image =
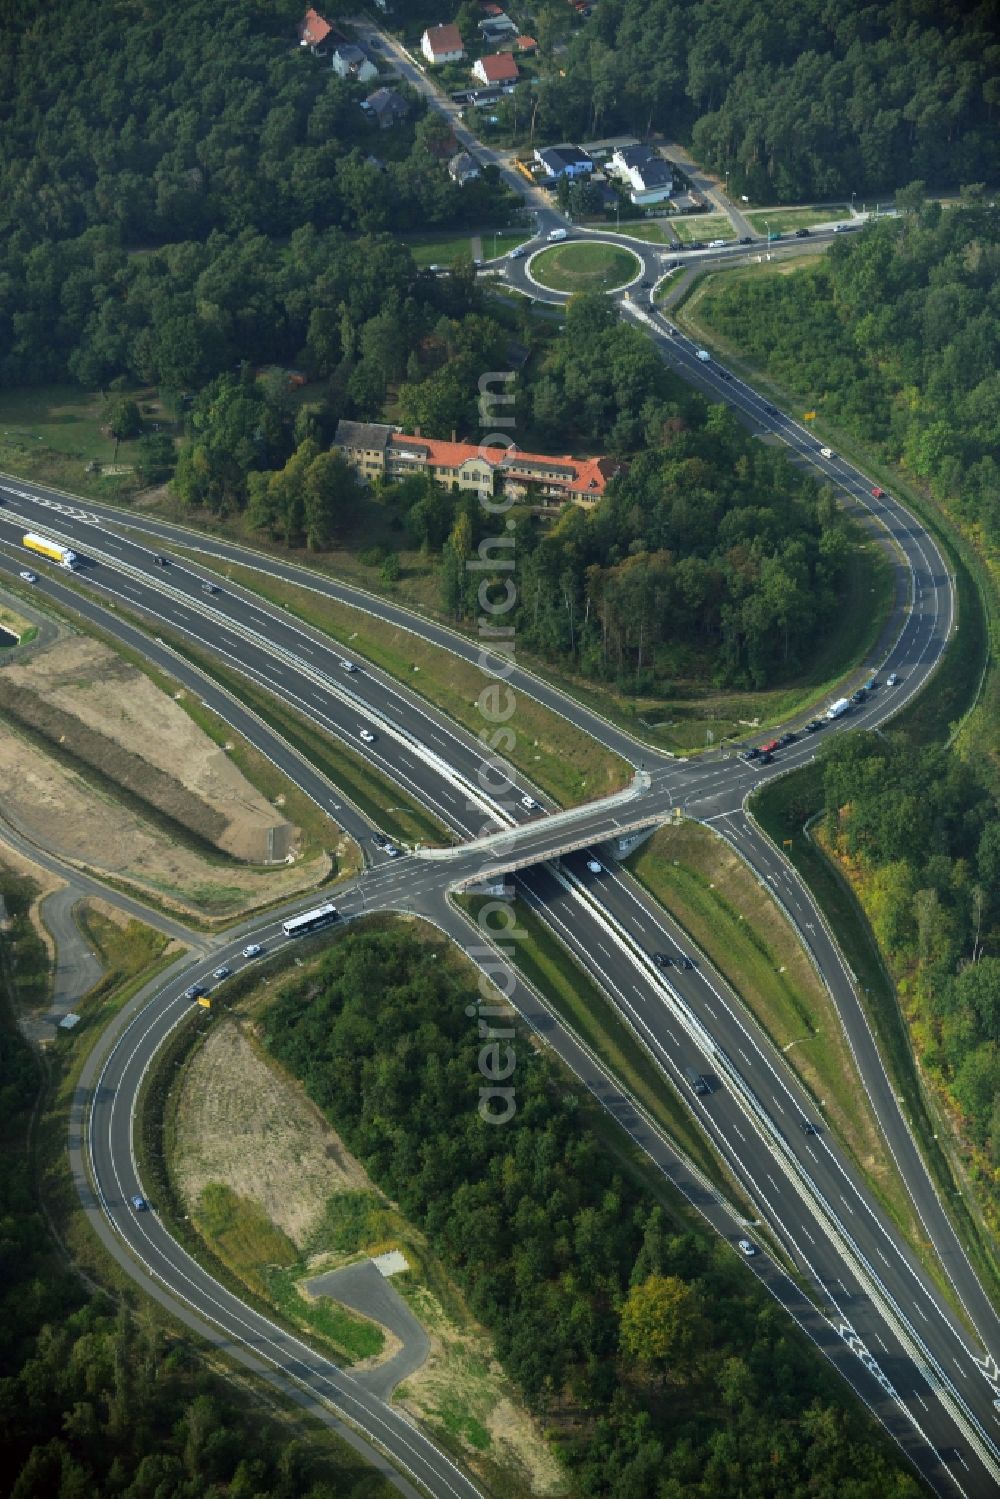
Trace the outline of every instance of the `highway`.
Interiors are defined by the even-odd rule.
[[[627,761],[637,773],[627,794],[555,815],[538,788],[507,766],[507,785],[481,781],[482,750],[476,738],[362,658],[209,569],[236,562],[389,618],[439,647],[476,662],[478,643],[356,588],[186,528],[74,499],[21,480],[0,481],[0,573],[26,566],[19,536],[29,527],[74,546],[85,562],[75,580],[34,558],[38,593],[126,642],[195,690],[363,845],[369,867],[334,896],[345,919],[379,909],[409,910],[434,922],[483,966],[482,939],[448,900],[448,891],[502,869],[609,997],[695,1115],[780,1251],[817,1297],[814,1307],[777,1258],[761,1252],[747,1266],[814,1339],[939,1494],[976,1496],[995,1492],[1000,1480],[997,1413],[1000,1325],[936,1197],[885,1074],[852,977],[807,889],[746,813],[746,798],[758,783],[808,761],[817,748],[805,733],[767,765],[742,763],[731,747],[685,762],[642,743],[518,665],[509,684],[544,703]],[[606,845],[627,827],[665,820],[676,809],[707,824],[728,840],[784,905],[837,1003],[869,1097],[926,1229],[975,1333],[956,1319],[824,1124],[821,1112],[734,994],[638,886],[602,853],[603,874],[593,875],[578,851]],[[168,980],[110,1044],[95,1083],[86,1134],[93,1182],[103,1213],[143,1266],[205,1324],[326,1400],[386,1451],[402,1472],[440,1496],[478,1492],[418,1431],[346,1374],[232,1296],[177,1246],[155,1213],[136,1213],[130,1199],[142,1190],[131,1143],[138,1086],[164,1040],[191,1011],[182,989],[254,940],[273,953],[284,945],[279,913],[241,930]],[[619,298],[622,315],[636,320],[679,374],[830,481],[846,506],[870,526],[894,563],[898,588],[891,626],[849,688],[877,669],[884,684],[846,719],[823,727],[820,736],[885,724],[926,683],[955,630],[953,581],[933,539],[894,497],[873,498],[871,482],[714,360],[708,360],[658,312]],[[391,860],[371,844],[371,822],[258,718],[155,638],[159,630],[190,641],[296,707],[324,730],[362,753],[449,828],[455,845]],[[540,997],[521,984],[512,998],[522,1014],[717,1231],[734,1243],[747,1229],[689,1168]],[[652,952],[692,956],[692,968],[657,968]],[[684,1079],[690,1065],[711,1080],[708,1095],[696,1097]],[[204,558],[203,568],[169,551],[174,546]],[[884,686],[887,671],[900,673],[899,687]]]

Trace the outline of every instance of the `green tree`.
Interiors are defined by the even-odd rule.
[[[620,1334],[622,1350],[629,1356],[652,1368],[679,1378],[688,1374],[695,1360],[703,1332],[703,1317],[699,1297],[695,1288],[677,1276],[654,1274],[631,1288],[620,1312]]]

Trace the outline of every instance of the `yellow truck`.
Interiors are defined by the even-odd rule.
[[[62,566],[71,570],[76,567],[78,559],[76,553],[70,549],[32,532],[26,532],[22,539],[22,544],[25,548]]]

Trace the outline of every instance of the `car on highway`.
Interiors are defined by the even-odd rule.
[[[760,754],[760,763],[764,765],[773,763],[773,753],[770,751],[765,751]]]
[[[167,556],[160,554],[156,554],[153,559],[155,565],[162,568],[169,566],[170,560]]]
[[[724,381],[731,381],[733,377],[730,371],[723,369],[719,369],[717,373],[719,378]]]
[[[811,236],[811,229],[804,227],[802,227],[795,230],[795,237],[802,238]]]
[[[851,696],[850,700],[853,704],[858,705],[866,701],[867,695],[866,689],[862,687],[855,691]]]
[[[243,958],[253,958],[262,954],[264,950],[262,945],[258,943],[252,943],[245,946],[242,951]]]
[[[597,859],[593,858],[588,858],[586,865],[588,871],[595,875],[603,873],[603,867]]]
[[[28,583],[33,584],[38,581],[38,575],[32,571],[28,570],[20,570],[19,575],[20,579]]]
[[[202,591],[207,594],[212,595],[218,594],[220,591],[218,585],[209,581],[202,582]]]
[[[651,954],[652,960],[655,966],[662,969],[672,966],[673,960],[671,956],[663,952],[658,951]]]
[[[708,248],[713,249],[724,248],[728,242],[724,239],[718,238],[708,242]]]
[[[738,1242],[737,1246],[742,1254],[747,1258],[755,1256],[757,1252],[757,1248],[752,1242],[745,1238],[741,1238]]]
[[[540,810],[540,804],[531,796],[527,794],[523,794],[520,799],[522,806],[526,809],[531,811],[536,810]]]
[[[401,850],[389,840],[386,840],[383,845],[383,850],[390,859],[400,856]]]
[[[842,223],[834,226],[834,233],[850,232],[861,228],[861,224],[851,223]]]
[[[757,746],[749,746],[743,754],[743,758],[748,761],[751,761],[759,757],[760,751]]]
[[[797,734],[792,731],[786,731],[779,737],[778,742],[779,747],[784,747],[797,741]]]
[[[752,236],[742,236],[738,241],[740,245],[749,245],[754,242]]]
[[[708,362],[712,359],[709,351],[702,349],[696,350],[698,359],[703,362]]]
[[[831,448],[824,446],[820,448],[821,456],[828,459],[832,459],[834,455]]]
[[[376,737],[373,731],[362,727],[359,731],[359,738],[366,744],[371,744],[375,742]]]
[[[886,679],[887,686],[892,687],[898,685],[900,678],[896,672],[891,672]]]
[[[513,247],[509,252],[509,259],[514,260],[522,258],[528,253],[525,245]]]
[[[686,247],[689,250],[701,250],[705,248],[705,242],[698,240],[691,240]]]
[[[879,684],[877,676],[873,675],[865,682],[865,690],[868,692],[872,692],[878,689]]]
[[[232,975],[232,969],[227,965],[220,965],[217,969],[213,971],[212,977],[217,980],[221,981]]]
[[[801,1129],[804,1134],[812,1136],[818,1135],[819,1131],[816,1125],[807,1119],[801,1120]]]
[[[184,993],[184,998],[188,1000],[193,1001],[205,996],[208,991],[203,985],[195,983],[189,986]]]
[[[778,408],[772,404],[766,403],[764,406],[764,410],[766,414],[774,416],[780,415],[779,407]]]
[[[814,719],[805,724],[805,731],[808,733],[815,733],[823,727],[823,721],[818,719]]]
[[[568,232],[565,228],[557,228],[548,232],[547,239],[550,242],[560,242],[565,240],[569,237]]]
[[[355,663],[345,658],[341,659],[339,664],[344,671],[350,673],[356,672],[358,669]]]
[[[883,498],[885,494],[884,490],[880,486],[875,486],[870,490],[872,497],[879,499]]]
[[[148,1205],[145,1199],[140,1194],[136,1194],[130,1197],[131,1206],[138,1212],[148,1210]]]

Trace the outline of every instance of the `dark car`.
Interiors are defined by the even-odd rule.
[[[695,966],[694,961],[685,955],[680,955],[679,960],[678,959],[680,967],[685,970],[693,970]]]
[[[720,368],[717,372],[719,376],[719,378],[725,381],[731,381],[733,377],[729,371]]]
[[[801,238],[810,237],[811,233],[810,229],[803,227],[795,230],[795,237]]]
[[[651,954],[653,963],[660,969],[672,966],[673,960],[668,954],[661,952],[655,952]]]
[[[814,733],[823,727],[821,720],[815,719],[806,724],[805,729],[807,733]]]
[[[142,1196],[137,1194],[132,1196],[130,1200],[133,1207],[137,1212],[144,1211],[148,1211],[148,1205],[146,1201]]]
[[[705,242],[698,240],[693,240],[688,243],[687,248],[690,250],[700,250],[705,248]]]
[[[801,1123],[801,1128],[804,1134],[812,1136],[818,1135],[819,1132],[817,1126],[808,1120],[803,1120]]]
[[[208,993],[205,987],[199,984],[193,984],[185,990],[184,997],[189,1000],[193,1001],[205,996]]]
[[[764,406],[765,413],[769,415],[776,416],[780,414],[778,408],[772,404],[766,403]]]
[[[753,236],[745,236],[740,238],[738,242],[742,245],[749,245],[753,243]]]
[[[748,761],[758,758],[760,753],[759,749],[755,746],[750,746],[745,752],[743,758]]]
[[[867,699],[867,693],[864,688],[860,688],[851,695],[851,702],[855,704],[861,704]]]
[[[169,558],[163,555],[155,555],[154,560],[155,564],[159,567],[167,567],[169,564]]]
[[[787,746],[797,741],[797,734],[791,731],[787,731],[780,736],[779,741],[779,746]]]
[[[761,764],[769,764],[773,762],[773,754],[769,751],[761,753],[760,760]]]

